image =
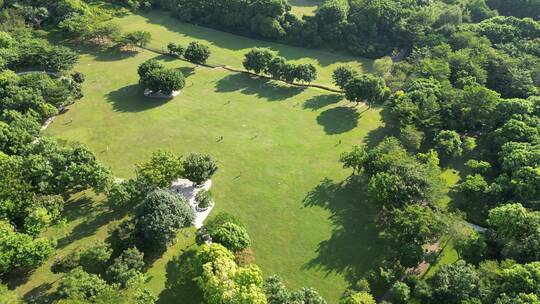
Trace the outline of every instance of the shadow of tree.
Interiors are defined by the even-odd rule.
[[[357,112],[355,108],[341,106],[333,108],[324,111],[320,113],[317,119],[318,124],[322,126],[326,134],[331,135],[339,134],[347,132],[357,127],[359,119],[361,115]]]
[[[317,257],[307,263],[304,267],[308,269],[316,269],[324,271],[328,274],[333,273],[342,274],[352,285],[369,271],[375,268],[384,258],[384,242],[378,238],[378,230],[375,225],[375,220],[377,213],[376,209],[371,206],[364,195],[366,182],[364,179],[349,178],[348,180],[339,183],[325,178],[312,190],[308,193],[304,201],[305,207],[319,206],[330,211],[332,215],[330,219],[334,227],[330,238],[320,243],[317,250]]]
[[[172,99],[150,98],[144,96],[142,87],[137,84],[127,86],[123,87],[115,91],[110,92],[106,96],[107,101],[112,103],[115,110],[121,112],[139,112],[161,106]]]
[[[195,73],[195,67],[181,67],[177,69],[180,70],[186,79],[187,78],[191,76]]]
[[[85,198],[79,200],[68,205],[69,206],[66,210],[66,216],[69,221],[80,218],[84,218],[84,221],[74,227],[68,235],[57,240],[57,248],[63,248],[72,243],[78,240],[94,235],[99,228],[125,216],[128,211],[127,209],[117,210],[112,210],[105,204],[94,205],[90,199],[85,197]]]
[[[302,104],[302,108],[306,109],[317,110],[340,101],[344,98],[341,94],[323,94],[325,95],[321,95],[315,96],[305,101],[303,105]]]
[[[24,301],[28,303],[52,303],[55,297],[51,290],[53,286],[53,284],[49,282],[48,283],[44,283],[34,288],[28,292],[23,296]]]
[[[181,303],[190,304],[194,304],[203,303],[202,295],[199,288],[193,280],[194,275],[193,270],[193,266],[196,250],[192,248],[188,248],[177,257],[167,263],[166,268],[166,280],[167,278],[165,289],[160,294],[157,303],[159,304],[178,303],[181,298]]]
[[[364,141],[367,147],[373,148],[379,144],[385,137],[390,136],[399,137],[399,129],[395,126],[388,108],[386,106],[382,106],[380,113],[382,122],[383,120],[383,125],[369,132]]]
[[[216,85],[216,92],[222,92],[220,93],[240,91],[240,93],[247,95],[254,95],[260,98],[266,99],[268,101],[282,101],[301,93],[305,88],[282,85],[266,79],[261,79],[253,78],[247,75],[239,73],[235,73],[227,76],[218,81]]]

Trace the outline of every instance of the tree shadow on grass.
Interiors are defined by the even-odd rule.
[[[193,280],[193,266],[196,250],[192,248],[183,251],[180,255],[167,263],[166,268],[166,279],[167,279],[165,288],[159,295],[157,303],[159,304],[178,303],[181,298],[181,303],[190,304],[194,304],[203,303],[202,295],[199,288]]]
[[[181,67],[177,69],[180,70],[185,78],[187,78],[191,76],[195,73],[195,67]]]
[[[356,110],[355,108],[341,106],[333,108],[324,111],[320,113],[317,119],[318,124],[322,126],[326,134],[331,135],[339,134],[347,132],[352,130],[356,127],[361,116]]]
[[[102,203],[96,206],[97,205],[91,203],[87,197],[82,204],[76,202],[69,205],[69,210],[66,210],[68,221],[78,218],[84,218],[84,221],[74,227],[69,234],[59,239],[57,243],[57,248],[63,248],[72,243],[81,239],[94,235],[100,227],[104,226],[115,220],[119,219],[125,216],[128,211],[127,210],[113,210],[108,207],[106,203]],[[82,211],[78,211],[80,205]]]
[[[40,285],[27,292],[23,297],[26,303],[52,303],[55,297],[51,290],[53,286],[53,284],[49,282]]]
[[[151,98],[143,96],[144,91],[140,85],[136,84],[126,86],[119,89],[111,92],[106,95],[106,99],[113,104],[114,110],[121,112],[139,112],[147,110],[158,107],[163,105],[173,98]]]
[[[340,101],[344,98],[341,94],[326,94],[322,95],[314,96],[303,103],[302,108],[306,109],[317,110]]]
[[[220,93],[240,91],[240,93],[247,95],[254,95],[268,101],[282,101],[293,97],[301,93],[304,89],[304,88],[278,84],[270,80],[253,78],[247,75],[239,73],[231,74],[223,78],[217,82],[215,91]]]
[[[305,207],[318,206],[331,212],[330,219],[334,227],[330,238],[320,243],[317,250],[317,257],[307,263],[303,268],[323,270],[328,274],[334,273],[343,274],[352,286],[369,271],[375,268],[384,258],[384,242],[378,238],[378,231],[374,222],[377,215],[376,209],[371,206],[364,195],[366,183],[365,179],[351,178],[339,183],[326,178],[308,193],[304,201]]]

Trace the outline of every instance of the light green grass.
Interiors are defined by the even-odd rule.
[[[292,13],[300,17],[304,15],[314,15],[316,10],[324,1],[320,0],[289,0],[289,3],[292,7]]]
[[[209,59],[208,63],[212,65],[224,65],[242,68],[242,62],[245,53],[254,47],[268,47],[278,55],[282,56],[296,63],[313,63],[318,69],[318,79],[314,82],[330,85],[332,84],[332,72],[338,65],[349,64],[361,72],[368,72],[372,67],[372,61],[363,58],[359,58],[328,51],[300,48],[243,37],[203,27],[182,23],[165,12],[157,11],[151,11],[142,15],[136,15],[130,14],[124,17],[115,19],[123,31],[144,30],[152,33],[152,41],[148,46],[166,51],[166,47],[169,42],[181,43],[185,46],[190,42],[195,40],[209,45],[212,53]]]

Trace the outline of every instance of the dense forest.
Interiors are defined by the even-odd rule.
[[[109,0],[134,10],[163,9],[182,21],[222,29],[238,34],[282,43],[334,50],[377,59],[373,75],[360,75],[348,66],[339,67],[334,74],[335,84],[344,91],[348,100],[383,108],[386,129],[392,134],[373,146],[357,145],[340,158],[344,168],[354,171],[347,181],[366,194],[378,212],[377,223],[389,253],[378,269],[361,278],[343,296],[342,303],[375,303],[373,295],[389,288],[391,303],[523,303],[540,303],[540,67],[540,0],[326,0],[313,16],[294,16],[286,0]],[[114,208],[136,205],[134,215],[110,233],[115,245],[101,244],[58,260],[54,267],[59,272],[67,272],[58,289],[60,303],[155,303],[155,296],[143,287],[145,258],[169,247],[177,230],[192,223],[193,211],[182,201],[162,189],[181,176],[204,181],[218,169],[213,158],[196,153],[184,158],[159,150],[147,162],[136,166],[135,178],[118,183],[87,147],[76,143],[65,143],[41,134],[42,123],[82,97],[83,74],[73,71],[78,55],[70,49],[47,41],[46,30],[69,40],[83,39],[95,43],[110,39],[123,46],[141,46],[148,38],[142,32],[123,33],[109,20],[112,13],[79,0],[42,1],[3,0],[0,19],[0,229],[0,275],[7,276],[32,270],[54,255],[55,243],[39,234],[62,219],[63,208],[70,195],[84,190],[106,195]],[[199,235],[210,234],[216,244],[202,247],[193,258],[191,273],[208,303],[326,303],[315,291],[307,287],[292,292],[275,276],[264,279],[257,265],[242,262],[237,256],[249,246],[249,237],[241,222],[225,213],[208,223]],[[423,262],[435,263],[438,257],[425,248],[452,234],[461,261],[439,267],[434,275],[423,281],[408,271]],[[460,167],[463,180],[450,192],[451,202],[447,209],[438,203],[445,194],[440,168]],[[262,50],[254,50],[246,67],[256,66],[258,56],[269,56]],[[305,66],[307,82],[313,80],[314,68]],[[16,297],[2,287],[0,297]],[[461,229],[471,223],[483,229]],[[24,73],[36,69],[47,73]],[[257,73],[268,67],[254,67]]]

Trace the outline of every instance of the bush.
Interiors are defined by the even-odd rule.
[[[81,268],[76,268],[63,277],[58,286],[57,293],[60,298],[71,298],[85,300],[91,299],[110,289],[106,282],[97,275],[87,273]]]
[[[199,191],[196,196],[195,199],[200,209],[205,209],[209,207],[212,202],[211,192],[203,190],[201,191]]]
[[[221,244],[228,249],[234,252],[238,252],[250,246],[251,241],[247,232],[244,228],[237,225],[233,223],[225,223],[216,230],[211,232],[211,236],[213,241]]]
[[[218,168],[216,162],[208,155],[201,154],[197,153],[192,153],[185,159],[184,164],[184,171],[185,177],[197,185],[199,185],[203,183],[207,180],[211,178]]]
[[[170,55],[180,57],[184,55],[185,49],[182,45],[173,43],[174,42],[170,42],[167,46],[167,48],[169,52]]]
[[[138,68],[138,74],[140,78],[141,81],[143,81],[151,71],[156,70],[166,69],[165,68],[161,63],[154,59],[150,59],[142,63]]]
[[[182,89],[185,85],[185,80],[184,76],[181,71],[173,69],[154,69],[149,71],[144,78],[141,78],[141,83],[145,85],[145,87],[153,92],[161,92],[166,95],[171,95],[173,91],[178,91]]]
[[[93,273],[99,273],[103,271],[106,263],[108,262],[112,254],[112,250],[109,244],[102,242],[95,244],[81,252],[80,257],[80,264],[84,269],[85,271]]]
[[[205,64],[210,55],[210,51],[208,46],[202,44],[194,41],[189,44],[184,53],[184,58],[189,61],[193,63],[200,64]]]

